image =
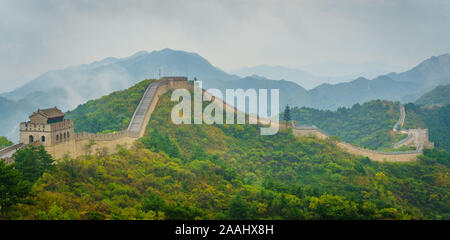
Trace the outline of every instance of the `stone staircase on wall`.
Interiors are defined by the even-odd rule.
[[[144,127],[145,129],[145,123],[144,121],[146,116],[155,97],[158,87],[162,84],[159,82],[155,82],[157,83],[153,83],[148,87],[143,96],[133,115],[127,130],[128,132],[137,133],[139,134]]]

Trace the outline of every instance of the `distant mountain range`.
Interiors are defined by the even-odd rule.
[[[0,94],[0,135],[5,135],[12,139],[16,139],[18,134],[13,131],[20,121],[24,121],[35,109],[56,106],[66,111],[74,108],[78,105],[92,99],[98,98],[118,90],[125,89],[144,79],[162,76],[175,75],[187,76],[191,79],[196,78],[203,81],[203,88],[217,88],[223,90],[227,88],[257,88],[280,88],[280,105],[304,106],[322,109],[335,109],[342,106],[349,107],[356,103],[361,103],[375,99],[382,99],[406,102],[413,101],[436,86],[450,83],[450,53],[428,59],[409,71],[384,75],[371,80],[364,78],[359,78],[350,82],[335,84],[323,84],[308,91],[300,85],[291,81],[281,80],[272,80],[265,76],[252,75],[241,78],[237,75],[229,74],[214,66],[198,54],[168,49],[150,52],[142,51],[126,58],[108,58],[92,63],[45,73],[21,87],[7,93]],[[297,72],[300,76],[298,83],[310,81],[307,73],[293,71],[293,77]]]
[[[286,81],[274,81],[253,75],[244,79],[247,83],[251,80],[253,87],[258,88],[259,83],[270,81],[271,85],[284,90],[280,90],[280,101],[283,106],[288,103],[292,106],[305,106],[320,109],[329,109],[334,110],[340,107],[350,107],[357,103],[363,103],[375,99],[379,99],[404,102],[413,102],[425,93],[439,85],[450,84],[450,54],[443,55],[429,58],[410,70],[402,73],[391,73],[379,76],[371,80],[366,78],[360,77],[352,81],[335,84],[322,84],[310,90],[306,90],[302,87],[294,86],[290,83]],[[243,79],[235,81],[227,81],[226,85],[232,87],[240,87],[245,88],[251,85],[242,85]],[[305,73],[298,72],[307,79],[311,76]]]
[[[234,71],[234,75],[235,74],[241,77],[256,75],[263,76],[266,78],[279,80],[283,79],[284,80],[293,82],[305,88],[310,89],[316,86],[321,83],[326,82],[330,80],[325,77],[318,77],[302,70],[301,69],[291,68],[280,66],[257,65],[259,66],[243,68]]]
[[[404,102],[413,102],[422,95],[436,86],[450,83],[450,54],[443,55],[429,58],[410,70],[402,73],[392,73],[380,76],[371,80],[364,78],[359,78],[350,82],[341,83],[333,85],[327,84],[323,84],[311,90],[309,93],[314,102],[311,106],[315,108],[335,109],[341,106],[349,107],[356,103],[361,103],[369,101],[373,99],[381,99]]]
[[[347,81],[361,77],[368,78],[372,78],[393,72],[401,72],[406,69],[403,67],[393,66],[382,61],[377,61],[360,64],[348,64],[335,61],[325,62],[303,66],[299,68],[292,68],[281,66],[258,65],[251,67],[246,67],[235,70],[233,73],[241,77],[256,75],[263,76],[270,79],[282,79],[296,83],[307,89],[311,89],[323,83],[334,84]]]
[[[21,87],[7,93],[1,94],[0,96],[13,100],[18,100],[36,93],[54,91],[64,94],[70,100],[58,105],[65,109],[70,109],[87,100],[106,95],[114,91],[124,89],[129,87],[144,79],[151,78],[158,78],[160,74],[163,76],[171,75],[172,76],[187,76],[191,78],[196,77],[203,80],[206,86],[214,86],[223,81],[234,80],[240,79],[239,77],[228,74],[213,66],[205,59],[194,53],[164,49],[165,50],[149,52],[141,51],[127,58],[119,59],[110,57],[100,61],[45,73]]]
[[[409,69],[404,67],[392,65],[383,61],[374,61],[356,64],[352,64],[335,61],[329,61],[307,65],[299,67],[303,70],[317,76],[322,76],[329,77],[333,80],[339,81],[337,82],[329,82],[331,83],[335,83],[347,81],[351,79],[355,79],[361,77],[370,79],[393,72],[403,72]]]

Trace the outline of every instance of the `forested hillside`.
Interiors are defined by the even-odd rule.
[[[297,138],[289,131],[282,131],[273,136],[261,136],[257,125],[173,125],[170,119],[170,112],[175,103],[170,101],[170,93],[166,93],[153,113],[145,135],[130,150],[122,149],[117,153],[110,155],[104,153],[81,157],[77,159],[65,158],[52,169],[48,169],[35,181],[29,197],[12,208],[6,217],[17,219],[450,219],[448,192],[449,155],[446,151],[428,150],[417,162],[405,163],[379,163],[351,155],[340,150],[329,140],[321,140],[313,138]],[[19,158],[26,158],[27,154],[20,154],[15,161],[24,162]],[[107,130],[104,126],[100,126],[95,132]],[[23,174],[34,169],[21,169]],[[86,119],[96,116],[87,114]],[[95,100],[92,104],[101,106]]]
[[[428,128],[430,141],[434,142],[436,147],[444,149],[450,152],[450,104],[447,104],[440,107],[436,106],[432,107],[420,106],[411,103],[406,105],[405,104],[406,115],[407,115],[405,123],[404,128]]]
[[[431,91],[425,94],[415,101],[416,104],[421,105],[429,105],[446,104],[450,104],[450,84],[447,85],[439,86],[438,86]]]
[[[108,132],[119,131],[127,127],[133,114],[147,87],[153,80],[145,80],[128,89],[115,92],[96,100],[91,100],[84,104],[80,105],[75,109],[66,113],[66,118],[72,119],[74,122],[74,127],[76,132],[90,132],[94,133],[101,132],[106,133]]]
[[[329,135],[336,136],[343,141],[367,148],[374,149],[385,150],[391,148],[395,142],[406,136],[398,135],[392,132],[392,128],[400,116],[399,103],[387,101],[375,100],[362,104],[356,104],[349,108],[340,108],[336,111],[324,110],[320,110],[309,108],[296,108],[291,109],[292,119],[296,121],[298,125],[315,125]]]

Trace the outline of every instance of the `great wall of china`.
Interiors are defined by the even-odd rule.
[[[417,149],[415,150],[422,149],[425,147],[430,148],[434,148],[434,143],[430,142],[429,141],[428,129],[404,129],[399,127],[403,127],[406,117],[406,113],[405,108],[402,104],[400,107],[400,118],[396,123],[393,128],[393,132],[400,134],[408,134],[407,137],[394,144],[394,149],[397,149],[403,146],[413,146]]]
[[[422,154],[424,147],[433,148],[434,144],[428,141],[428,129],[400,129],[404,124],[406,116],[405,108],[401,104],[400,109],[400,115],[399,119],[393,127],[393,131],[399,134],[409,134],[406,138],[394,144],[394,148],[396,149],[402,146],[414,146],[417,150],[409,151],[385,152],[372,150],[359,147],[337,140],[336,145],[346,151],[355,155],[361,155],[369,158],[374,161],[401,162],[416,161],[418,155]],[[324,139],[328,138],[328,135],[323,132],[319,129],[315,127],[295,127],[294,125],[293,130],[294,134],[301,136],[314,135],[319,138]]]
[[[178,77],[167,77],[162,80],[151,83],[147,88],[141,100],[134,113],[127,129],[116,133],[107,134],[77,133],[71,138],[64,136],[64,141],[58,142],[45,147],[48,152],[56,159],[63,158],[66,154],[75,157],[99,152],[116,153],[118,144],[126,147],[131,146],[135,140],[143,136],[145,132],[146,126],[150,119],[153,111],[158,103],[160,97],[169,90],[182,89],[194,90],[194,85],[188,82],[186,78]],[[355,155],[359,155],[367,157],[374,161],[385,162],[402,162],[415,161],[422,152],[424,145],[418,146],[416,151],[400,152],[385,152],[375,151],[354,146],[348,143],[337,141],[336,145],[345,151]],[[323,140],[329,137],[319,129],[315,127],[302,127],[292,126],[293,134],[297,136],[314,136]],[[10,158],[17,150],[27,146],[25,142],[20,143],[0,150],[0,158]],[[202,90],[204,95],[223,104],[225,111],[238,111],[233,107],[219,99],[216,99],[203,89]],[[255,116],[249,116],[249,120],[252,119],[264,124],[277,124],[279,128],[287,128],[286,124],[272,122]],[[395,131],[398,125],[403,125],[404,119],[404,108],[398,123],[394,127]],[[32,144],[39,145],[39,141]]]

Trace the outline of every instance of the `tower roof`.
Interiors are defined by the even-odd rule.
[[[53,108],[43,109],[38,109],[37,112],[33,113],[32,115],[36,114],[40,114],[47,118],[51,118],[62,117],[66,115],[60,110],[56,107]]]

